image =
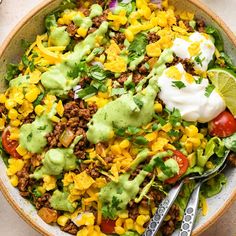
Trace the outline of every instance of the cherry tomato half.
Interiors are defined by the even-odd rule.
[[[209,134],[212,136],[216,136],[221,137],[221,138],[230,136],[234,133],[236,132],[236,120],[233,116],[229,111],[225,111],[221,113],[218,116],[208,123]]]
[[[187,171],[188,167],[189,163],[188,165],[188,160],[186,156],[181,152],[177,150],[175,150],[173,151],[174,155],[170,158],[172,158],[177,161],[177,162],[179,166],[179,174],[177,174],[174,176],[166,180],[165,183],[169,184],[173,184]]]
[[[17,158],[21,158],[20,154],[16,151],[17,146],[18,148],[19,142],[14,140],[10,140],[10,132],[8,128],[6,128],[2,134],[2,145],[6,152],[12,156],[12,157]]]
[[[101,230],[102,232],[106,234],[110,234],[115,233],[115,229],[114,231],[115,225],[115,220],[107,219],[102,219],[101,226],[100,224]]]

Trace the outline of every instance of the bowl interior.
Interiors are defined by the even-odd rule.
[[[47,0],[34,10],[20,23],[20,27],[17,27],[11,34],[5,42],[0,53],[0,91],[2,91],[6,88],[6,84],[4,82],[4,76],[6,69],[6,65],[11,62],[17,62],[22,54],[23,53],[20,46],[20,40],[25,39],[32,42],[37,34],[43,33],[44,29],[44,22],[43,24],[44,17],[58,6],[61,0]],[[63,236],[70,235],[59,230],[58,227],[48,225],[38,216],[33,206],[19,195],[18,190],[12,187],[6,174],[6,168],[1,158],[0,159],[0,185],[2,191],[9,202],[25,220],[44,235],[52,235]],[[236,194],[235,184],[236,180],[236,171],[232,169],[227,169],[225,173],[228,179],[227,185],[224,186],[224,188],[220,194],[207,200],[209,208],[207,216],[203,217],[199,217],[193,234],[196,235],[203,231],[211,224],[216,217],[220,215],[225,207],[230,204]],[[171,3],[180,9],[188,9],[196,14],[197,18],[204,19],[206,23],[214,26],[219,29],[223,37],[225,44],[225,51],[230,55],[236,65],[236,41],[233,37],[233,35],[224,24],[219,21],[218,17],[212,15],[206,8],[202,8],[200,3],[198,1],[190,0],[172,0]]]

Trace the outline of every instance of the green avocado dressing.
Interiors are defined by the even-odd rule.
[[[18,87],[24,84],[29,84],[29,76],[27,75],[20,75],[16,78],[12,79],[9,83],[9,87]]]
[[[172,177],[177,174],[179,173],[179,166],[176,160],[171,158],[169,159],[164,162],[165,166],[166,166],[171,169],[172,175],[173,176],[169,176],[165,175],[161,170],[158,174],[158,178],[160,181],[164,181],[171,177]]]
[[[75,65],[79,63],[84,56],[89,54],[96,46],[96,36],[100,36],[104,37],[108,29],[108,22],[104,21],[101,25],[96,31],[90,34],[81,42],[76,45],[73,52],[68,55],[66,59],[63,60],[63,62],[54,66],[50,67],[48,71],[42,74],[41,81],[46,90],[51,94],[59,96],[66,95],[70,89],[71,89],[79,82],[80,78],[73,79],[68,76],[68,72],[72,70]]]
[[[68,31],[67,33],[67,28],[66,26],[62,26],[60,27],[56,27],[51,29],[50,34],[50,38],[49,36],[50,43],[54,46],[65,46],[69,45],[70,41],[70,37]]]
[[[58,190],[55,190],[52,195],[52,196],[49,201],[50,201],[50,204],[53,209],[64,211],[69,211],[67,212],[73,213],[75,211],[76,207],[77,204],[73,203],[71,203],[68,199],[69,193],[67,192],[62,192]]]
[[[63,170],[67,171],[75,169],[77,165],[76,162],[77,157],[73,154],[73,150],[75,146],[82,137],[83,136],[77,136],[69,148],[62,148],[50,149],[50,150],[46,152],[44,159],[42,160],[43,166],[40,168],[35,170],[35,171],[31,177],[36,178],[34,179],[39,179],[43,177],[43,175],[57,175],[62,174]]]
[[[88,17],[81,17],[80,15],[76,15],[73,19],[73,21],[75,24],[75,25],[84,29],[89,29],[92,25],[93,24],[92,19],[93,18],[97,16],[99,16],[103,14],[103,10],[101,6],[97,4],[93,4],[90,9],[91,9],[90,14]]]
[[[166,68],[165,63],[173,59],[172,51],[164,51],[150,75],[146,78],[149,79],[149,84],[144,90],[139,92],[135,95],[129,94],[125,94],[101,108],[97,112],[93,117],[88,125],[87,137],[90,142],[95,143],[103,142],[107,141],[112,137],[113,129],[116,128],[126,128],[129,126],[134,126],[139,127],[148,123],[152,120],[154,112],[154,102],[157,94],[159,90],[157,83],[157,76]],[[142,105],[137,104],[137,100],[141,102]]]
[[[46,114],[45,113],[38,117],[37,115],[36,119],[31,123],[22,125],[20,129],[20,134],[19,139],[20,145],[30,152],[33,153],[40,153],[44,150],[43,149],[47,144],[46,135],[50,133],[52,131],[53,127],[51,119],[52,116],[56,114],[56,112],[55,105],[54,104],[50,112]]]
[[[110,211],[112,210],[113,214],[116,215],[125,210],[127,205],[131,200],[135,198],[138,193],[140,189],[140,186],[148,174],[149,172],[144,169],[140,171],[140,173],[132,180],[128,180],[131,174],[141,162],[142,162],[148,157],[149,151],[145,149],[139,153],[136,158],[133,162],[131,166],[131,171],[120,176],[117,182],[112,181],[110,182],[100,190],[99,197],[102,203],[103,209]],[[151,160],[148,165],[154,169],[155,163],[155,158],[163,158],[169,156],[173,154],[170,150],[166,152],[161,152],[155,155]],[[115,207],[113,204],[114,199],[118,199],[118,203]]]

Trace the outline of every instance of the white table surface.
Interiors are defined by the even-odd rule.
[[[28,13],[30,9],[31,9],[44,0],[3,0],[3,2],[0,6],[0,45],[4,39],[10,31],[17,23],[20,19]],[[10,206],[4,198],[0,191],[0,236],[39,236],[41,235],[24,222]],[[200,236],[236,236],[236,203],[234,203],[232,207],[212,226],[204,233]],[[236,34],[236,18],[235,14],[236,6],[236,0],[201,0],[212,8],[218,15],[222,17]]]

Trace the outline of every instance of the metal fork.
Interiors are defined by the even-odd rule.
[[[202,175],[201,176],[197,176],[187,177],[185,178],[171,189],[168,194],[163,200],[158,207],[158,208],[155,214],[151,220],[148,226],[143,234],[143,236],[155,236],[159,229],[160,229],[161,225],[167,214],[169,210],[173,204],[179,193],[186,179],[191,180],[199,179],[204,179],[208,178],[218,172],[219,170],[224,164],[228,156],[229,152],[230,151],[226,151],[224,157],[219,165],[218,165],[213,169],[206,172]],[[196,188],[194,191],[198,189],[198,184]],[[188,235],[184,234],[180,236],[186,236]],[[200,187],[199,190],[197,191],[200,191]]]
[[[181,230],[180,228],[179,236],[191,236],[192,231],[193,229],[197,214],[199,200],[200,190],[203,183],[214,177],[224,170],[225,166],[226,168],[226,163],[224,163],[224,165],[220,167],[220,168],[216,173],[209,176],[209,177],[198,182],[194,190],[191,195],[186,208],[185,211],[181,225]]]

